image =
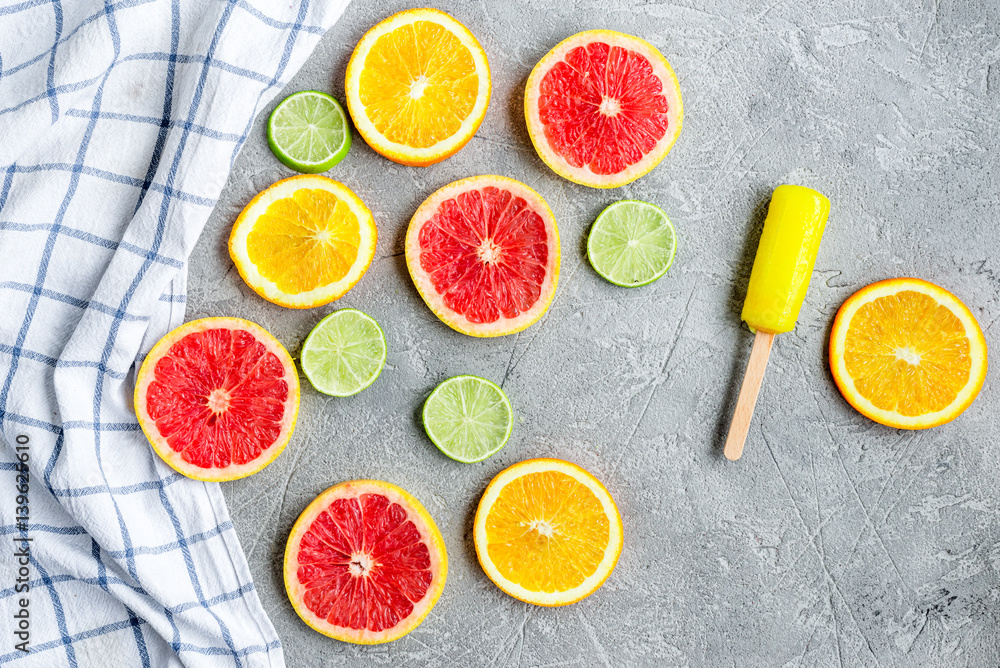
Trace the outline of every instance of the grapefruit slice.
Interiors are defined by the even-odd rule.
[[[525,90],[525,112],[528,131],[537,152],[544,162],[559,175],[578,184],[599,188],[612,188],[626,184],[648,173],[666,156],[681,131],[683,110],[678,80],[669,63],[655,47],[634,36],[607,30],[592,30],[579,33],[562,41],[540,60],[530,74]]]
[[[134,399],[139,424],[155,451],[168,465],[188,477],[208,481],[221,481],[242,478],[262,470],[278,456],[289,441],[295,424],[299,402],[298,376],[291,358],[283,346],[259,325],[242,319],[216,317],[188,322],[165,335],[147,355],[138,374]]]
[[[551,303],[557,286],[560,258],[558,229],[552,212],[539,194],[523,183],[502,176],[477,176],[454,182],[433,193],[417,210],[409,224],[405,245],[407,266],[418,291],[431,310],[447,325],[467,335],[485,337],[505,335],[523,330],[539,319]]]
[[[319,495],[302,513],[292,528],[286,547],[284,562],[284,578],[286,590],[294,609],[304,622],[320,633],[339,640],[361,644],[376,644],[396,640],[418,626],[434,606],[442,591],[447,575],[447,558],[445,545],[434,521],[418,500],[402,489],[389,483],[369,479],[340,483]]]

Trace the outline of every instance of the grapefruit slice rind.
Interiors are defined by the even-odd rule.
[[[259,325],[243,319],[218,317],[190,321],[173,330],[161,339],[147,355],[138,373],[134,395],[135,409],[140,426],[157,454],[172,468],[191,478],[207,481],[233,480],[254,474],[269,465],[285,448],[294,429],[299,405],[299,382],[293,361],[283,346]]]
[[[401,488],[386,482],[371,480],[357,480],[342,483],[329,488],[312,501],[295,523],[287,541],[283,569],[286,591],[294,609],[304,622],[318,632],[338,640],[359,644],[376,644],[390,642],[404,636],[419,625],[437,602],[446,581],[448,567],[445,543],[433,519],[418,500]]]
[[[683,123],[683,107],[678,80],[670,64],[655,47],[638,37],[608,30],[590,30],[573,35],[558,44],[536,64],[527,81],[524,102],[527,128],[538,155],[556,173],[573,182],[594,188],[612,188],[624,185],[646,174],[662,161],[677,139]]]
[[[551,303],[557,286],[560,261],[559,233],[554,216],[544,199],[527,185],[507,177],[484,175],[459,180],[443,187],[427,198],[416,211],[408,227],[405,244],[407,267],[417,289],[427,305],[445,324],[464,334],[480,337],[501,336],[521,331],[540,319]]]

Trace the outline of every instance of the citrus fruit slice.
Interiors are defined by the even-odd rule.
[[[513,424],[513,416],[510,402],[501,388],[491,381],[471,375],[461,375],[449,379],[438,385],[425,402],[422,414],[423,424],[427,435],[443,454],[457,461],[469,463],[482,461],[502,449],[509,439]]]
[[[965,410],[977,396],[984,382],[987,364],[987,349],[983,334],[973,314],[956,296],[933,284],[916,278],[897,278],[874,283],[853,294],[840,308],[834,321],[830,342],[830,365],[835,382],[845,399],[862,414],[878,422],[895,428],[920,429],[932,427],[951,421]]]
[[[663,276],[672,264],[676,250],[676,238],[674,228],[663,210],[649,203],[633,200],[623,200],[606,207],[595,221],[588,236],[587,247],[588,258],[595,271],[610,282],[623,287],[636,287],[649,284]]]
[[[349,60],[345,80],[347,104],[356,127],[371,148],[385,157],[405,165],[428,166],[455,154],[474,136],[485,115],[491,92],[490,72],[485,52],[470,31],[451,16],[437,9],[423,8],[399,12],[377,24],[362,37]]]
[[[351,145],[351,136],[346,114],[338,102],[330,95],[317,91],[300,91],[282,100],[269,117],[267,127],[267,139],[271,150],[280,161],[290,168],[303,173],[317,173],[327,171],[341,161],[347,154]]]
[[[284,578],[286,590],[293,607],[305,623],[320,633],[339,640],[361,644],[378,644],[398,639],[419,625],[436,603],[444,586],[447,574],[447,558],[445,544],[435,522],[418,500],[402,489],[389,483],[371,480],[359,480],[339,484],[320,494],[303,512],[293,526],[286,545],[284,561]]]
[[[300,358],[302,370],[316,390],[329,395],[343,397],[351,396],[369,387],[380,374],[385,364],[387,353],[384,333],[375,320],[358,310],[348,308],[336,311],[323,318],[314,328],[303,343]]]
[[[446,324],[460,332],[479,337],[499,336],[523,330],[539,319],[549,307],[557,286],[560,256],[558,229],[552,212],[539,194],[521,182],[499,176],[477,176],[454,182],[433,193],[417,210],[408,227],[405,244],[406,264],[418,291],[431,310]]]
[[[623,529],[620,514],[609,492],[594,476],[577,465],[559,459],[532,459],[514,465],[498,474],[487,487],[479,504],[474,521],[474,542],[479,561],[487,575],[501,590],[522,601],[543,606],[568,605],[589,596],[603,584],[615,566],[622,549]]]
[[[210,482],[242,478],[262,470],[278,456],[289,441],[295,424],[299,402],[298,376],[291,358],[283,346],[259,325],[242,319],[217,317],[191,321],[169,332],[149,352],[139,370],[134,395],[134,403],[139,424],[155,451],[169,466],[189,477]]]
[[[279,305],[295,308],[311,308],[336,300],[352,288],[368,269],[374,256],[378,233],[371,212],[353,192],[341,183],[320,175],[300,175],[279,181],[260,193],[245,207],[233,226],[229,241],[229,252],[243,280],[263,298]]]
[[[626,184],[649,172],[666,156],[681,131],[683,111],[679,84],[670,64],[656,48],[637,37],[608,30],[592,30],[579,33],[560,42],[538,62],[528,78],[525,94],[525,112],[528,131],[537,152],[544,162],[559,175],[574,182],[591,187],[610,188]]]

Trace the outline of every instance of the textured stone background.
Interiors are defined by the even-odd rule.
[[[881,427],[851,410],[828,375],[825,351],[835,310],[854,290],[882,278],[913,275],[939,283],[961,297],[978,317],[997,361],[1000,290],[997,153],[1000,148],[1000,10],[992,0],[705,1],[696,7],[634,0],[441,1],[440,5],[475,32],[491,59],[494,91],[486,122],[466,149],[428,169],[400,167],[374,154],[356,133],[351,154],[328,174],[352,187],[374,211],[380,232],[377,259],[359,285],[338,303],[311,311],[291,311],[266,303],[244,286],[224,250],[229,228],[244,204],[259,190],[290,173],[269,154],[260,117],[190,264],[190,317],[236,314],[269,328],[295,354],[311,327],[335,307],[356,306],[378,319],[388,336],[388,365],[373,387],[352,399],[332,399],[304,387],[298,429],[287,450],[266,472],[223,487],[264,604],[282,637],[289,666],[1000,666],[1000,500],[995,371],[970,409],[952,424],[917,434]],[[418,496],[435,517],[447,541],[451,570],[443,597],[422,627],[390,646],[356,647],[324,638],[301,624],[284,596],[280,569],[285,537],[299,511],[332,483],[363,476],[393,481]],[[440,324],[418,297],[406,272],[402,244],[408,219],[426,195],[453,180],[484,172],[522,179],[547,198],[560,224],[564,253],[559,292],[545,319],[519,335],[491,340],[469,339]],[[560,179],[539,162],[528,139],[521,110],[524,81],[536,61],[563,37],[589,28],[612,28],[641,36],[661,49],[680,76],[686,110],[684,131],[669,157],[647,177],[614,192],[591,190]],[[626,543],[619,565],[604,587],[582,603],[563,609],[541,609],[509,599],[486,579],[475,560],[470,523],[480,494],[495,472],[534,455],[578,461],[607,483],[625,518]],[[733,465],[721,457],[721,444],[752,339],[738,316],[769,193],[784,181],[814,187],[829,195],[834,207],[798,328],[778,338],[743,460]],[[517,413],[514,434],[504,451],[484,463],[463,466],[441,456],[423,434],[418,410],[435,383],[462,372],[502,381]],[[603,206],[624,197],[654,201],[669,213],[679,234],[679,252],[672,270],[656,284],[631,291],[605,283],[587,264],[582,247],[589,225]],[[369,26],[411,2],[356,0],[285,92],[321,88],[343,100],[343,75],[352,47]]]

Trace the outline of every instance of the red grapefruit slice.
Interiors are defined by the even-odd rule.
[[[394,485],[382,481],[358,480],[339,484],[326,490],[305,509],[292,528],[286,547],[284,562],[285,587],[293,607],[304,622],[320,633],[339,640],[362,644],[378,644],[398,639],[419,625],[438,600],[447,577],[447,557],[444,542],[432,518],[416,498]]]
[[[416,211],[407,230],[405,253],[408,269],[418,291],[431,309],[445,324],[462,333],[482,337],[499,336],[521,331],[537,321],[549,307],[557,286],[560,257],[558,229],[553,214],[541,196],[523,183],[501,176],[477,176],[454,182],[433,193]]]
[[[607,30],[593,30],[579,33],[562,41],[540,60],[530,74],[525,90],[525,112],[528,131],[537,152],[544,162],[558,174],[576,183],[597,188],[612,188],[626,184],[649,172],[666,156],[681,131],[683,111],[679,84],[670,64],[656,48],[638,37]]]
[[[174,469],[191,478],[209,481],[233,480],[258,472],[274,460],[287,444],[294,428],[299,402],[298,376],[291,358],[282,345],[258,324],[236,318],[208,318],[189,322],[171,331],[154,346],[140,368],[135,389],[134,402],[139,423],[155,451]]]

